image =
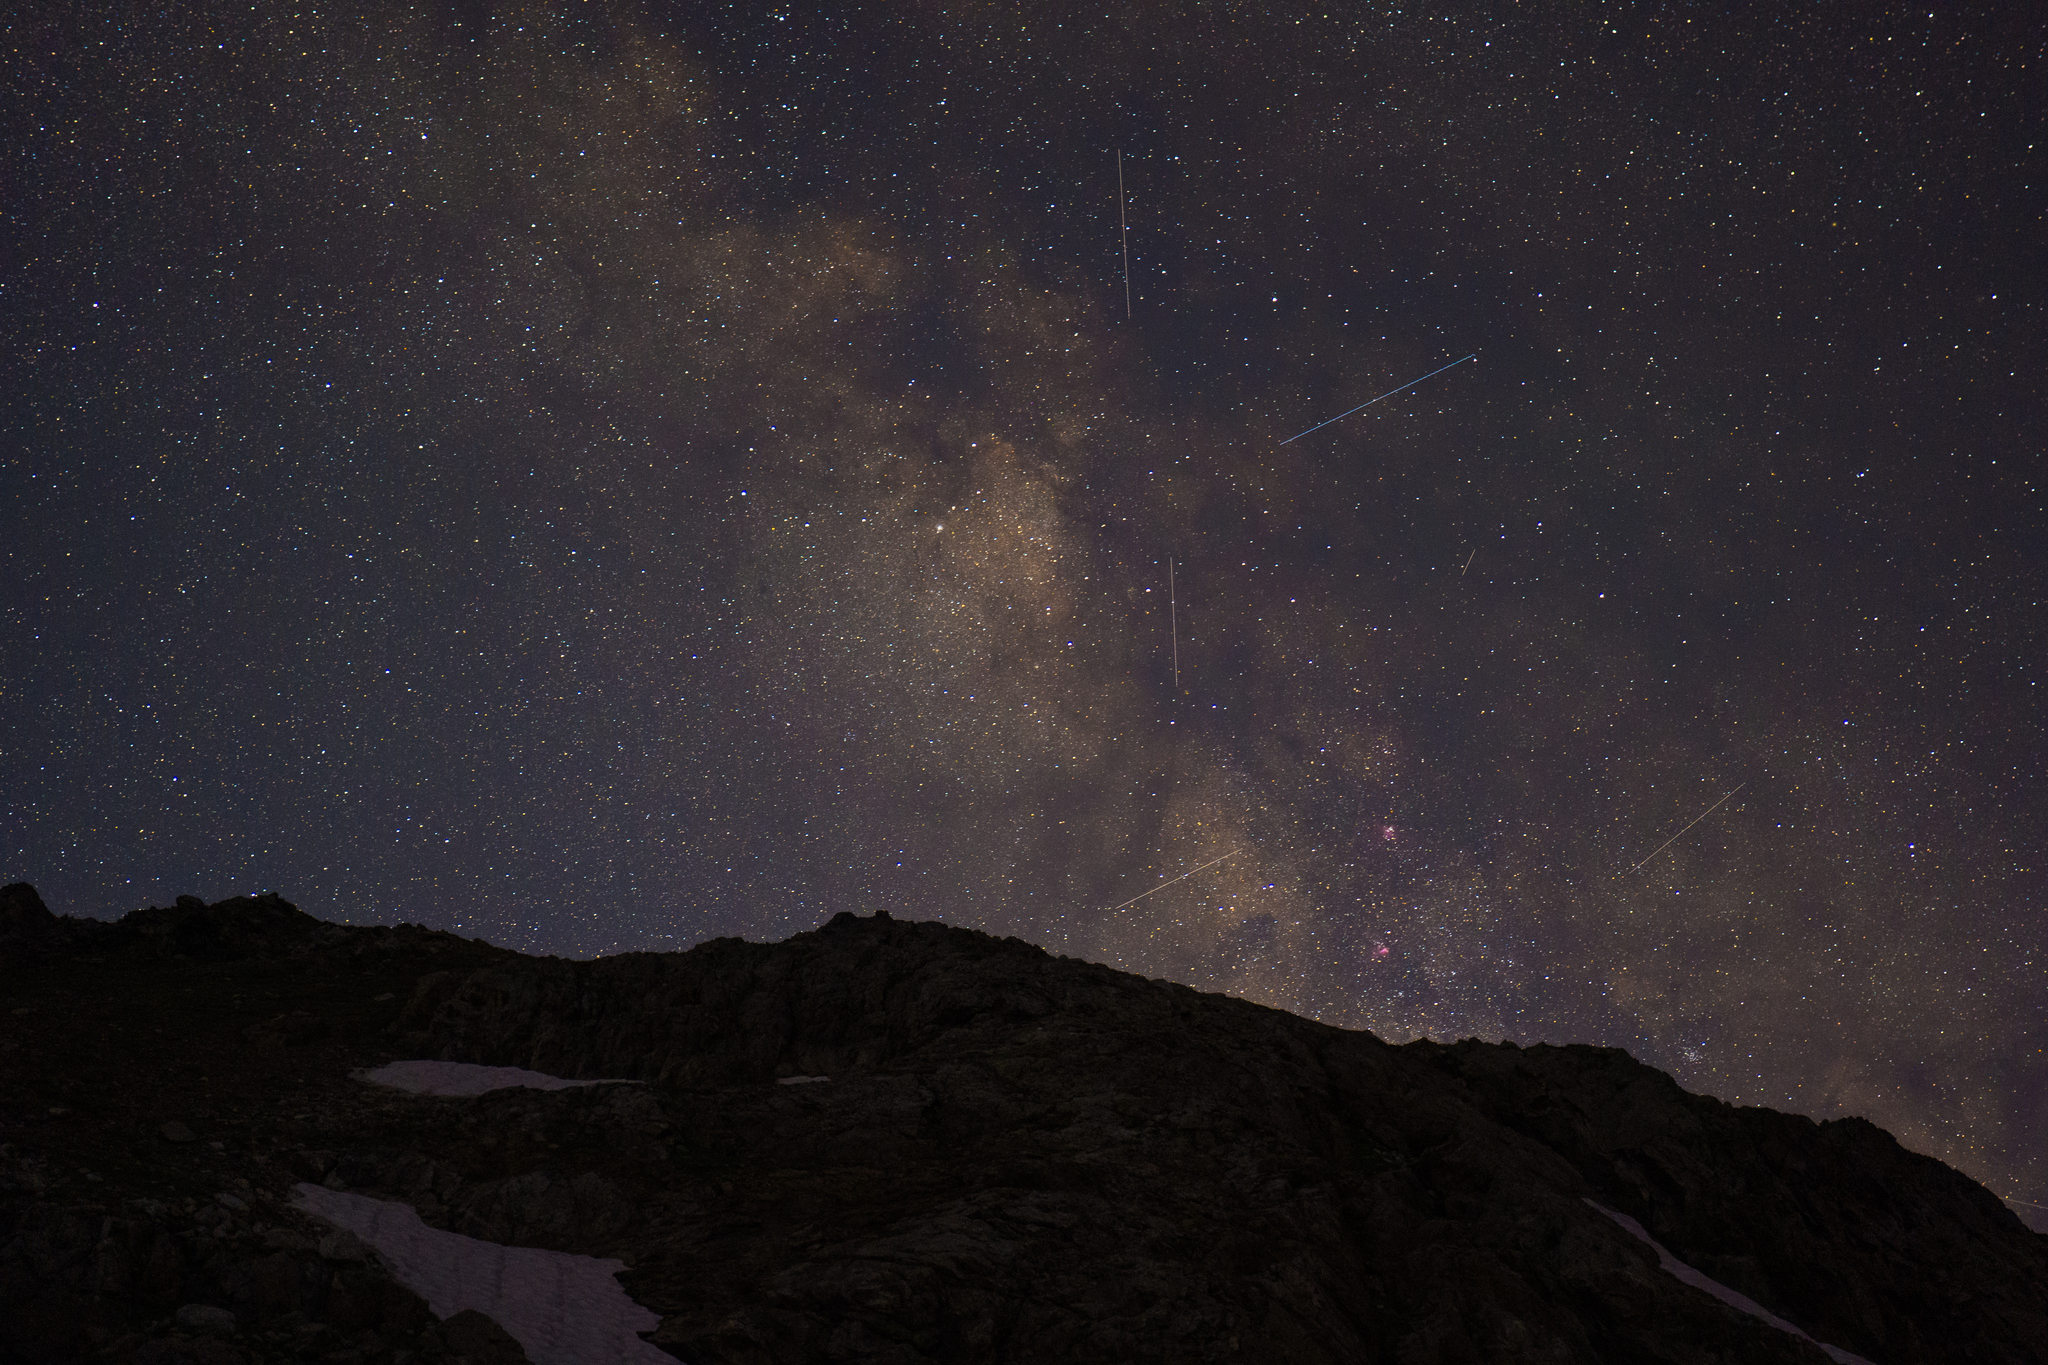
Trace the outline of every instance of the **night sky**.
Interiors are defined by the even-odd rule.
[[[2048,1206],[2048,984],[2043,476],[2045,20],[2024,7],[1524,5],[1496,15],[1363,5],[624,4],[542,7],[30,6],[12,22],[0,101],[0,413],[4,413],[0,878],[32,880],[57,912],[109,917],[176,897],[273,889],[319,917],[426,924],[567,957],[789,935],[842,910],[946,920],[1382,1034],[1615,1044],[1728,1101],[1869,1117],[2012,1198]],[[1294,434],[1447,365],[1451,367],[1307,436]]]

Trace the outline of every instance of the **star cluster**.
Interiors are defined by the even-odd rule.
[[[524,950],[582,956],[796,932],[841,909],[944,919],[1385,1034],[1612,1043],[1730,1101],[1872,1118],[2047,1217],[2041,627],[2040,25],[2001,7],[1715,14],[1671,5],[1531,6],[1484,16],[1385,6],[685,6],[30,8],[6,67],[0,331],[7,438],[1,848],[59,911],[110,916],[176,896],[275,888],[317,915],[452,927]]]

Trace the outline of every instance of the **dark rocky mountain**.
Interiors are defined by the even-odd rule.
[[[32,1362],[519,1361],[530,1352],[475,1310],[440,1321],[385,1255],[295,1206],[297,1182],[408,1204],[429,1227],[492,1243],[621,1259],[625,1292],[661,1318],[649,1339],[685,1362],[1253,1361],[1298,1362],[2015,1362],[2048,1360],[2048,1245],[1977,1184],[1859,1119],[1825,1123],[1695,1096],[1618,1050],[1474,1043],[1401,1045],[942,925],[845,916],[777,945],[718,940],[681,953],[578,962],[529,958],[435,931],[321,924],[273,896],[141,911],[113,924],[57,918],[22,884],[0,891],[0,1360]],[[645,1083],[439,1097],[373,1086],[350,1073],[404,1059],[438,1059]],[[1635,1219],[1668,1254],[1809,1334],[1791,1335],[1681,1280],[1603,1208]]]

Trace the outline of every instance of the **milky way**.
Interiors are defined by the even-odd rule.
[[[1538,6],[1480,19],[1384,8],[1218,7],[1110,15],[1060,6],[501,8],[30,14],[6,69],[6,572],[0,849],[57,911],[109,916],[180,895],[275,889],[318,916],[448,927],[524,950],[579,956],[795,933],[841,909],[943,919],[1381,1033],[1616,1044],[1729,1101],[1870,1117],[2017,1200],[2048,1206],[2048,985],[2044,977],[2041,412],[2039,24],[1999,11],[1812,13],[1749,20],[1667,7]]]

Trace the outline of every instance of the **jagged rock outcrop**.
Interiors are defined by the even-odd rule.
[[[1826,1361],[1819,1347],[1742,1314],[1659,1270],[1657,1254],[1588,1203],[1628,1213],[1675,1255],[1828,1344],[1880,1364],[2037,1361],[2048,1334],[2048,1245],[1975,1184],[1858,1120],[1827,1124],[1703,1099],[1614,1050],[1473,1044],[1402,1046],[947,926],[848,916],[778,945],[719,940],[682,953],[575,962],[522,957],[426,930],[322,926],[273,898],[155,911],[98,927],[36,916],[12,887],[0,895],[0,1005],[34,1011],[0,1054],[0,1335],[20,1359],[445,1359],[503,1348],[429,1314],[362,1248],[289,1207],[292,1181],[406,1201],[428,1225],[483,1240],[623,1259],[627,1292],[663,1317],[651,1339],[684,1361]],[[445,1099],[365,1085],[351,1071],[411,1057],[645,1082]],[[232,1331],[178,1325],[188,1304],[236,1314]],[[34,939],[37,967],[8,945]],[[160,1136],[175,1120],[195,1141]]]
[[[13,883],[0,888],[0,944],[15,939],[32,939],[41,937],[55,928],[57,921],[33,886],[27,883]]]

